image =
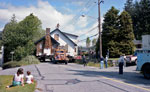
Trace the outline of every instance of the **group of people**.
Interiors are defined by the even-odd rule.
[[[24,72],[23,68],[20,68],[16,71],[18,72],[14,75],[12,85],[6,86],[6,88],[9,88],[15,86],[20,86],[18,85],[24,86]],[[27,74],[25,78],[25,83],[28,84],[33,84],[34,83],[33,74],[32,76],[30,71],[27,71]]]
[[[126,67],[126,58],[124,54],[122,55],[121,55],[118,61],[119,65],[119,74],[123,74],[123,66],[125,65]],[[103,69],[104,67],[104,62],[105,64],[106,69],[108,66],[108,55],[106,55],[105,59],[102,57],[101,56],[100,63],[100,68]],[[85,57],[85,55],[82,55],[82,61],[84,66],[88,65],[87,64]]]
[[[108,59],[108,55],[106,55],[105,60],[104,59],[103,56],[100,60],[101,69],[105,68],[104,67],[104,60],[105,61],[105,65],[106,69],[108,66],[108,62],[107,64]],[[85,58],[85,55],[82,55],[82,61],[84,66],[88,65],[87,64],[87,62]]]

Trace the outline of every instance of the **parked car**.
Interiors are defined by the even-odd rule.
[[[137,51],[134,51],[136,52],[132,55],[127,55],[126,58],[126,63],[131,64],[137,64]]]

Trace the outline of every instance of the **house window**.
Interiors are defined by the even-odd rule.
[[[74,50],[76,53],[76,48]]]
[[[59,39],[59,34],[55,34],[54,37],[54,38],[57,42]]]
[[[42,42],[40,45],[40,49],[42,49]]]

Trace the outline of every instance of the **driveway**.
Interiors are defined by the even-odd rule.
[[[105,69],[101,69],[93,67],[83,67],[82,65],[74,64],[72,63],[67,65],[61,64],[56,64],[44,63],[40,63],[42,64],[35,65],[23,66],[24,70],[27,71],[27,70],[31,71],[38,83],[36,92],[149,92],[150,90],[150,80],[147,80],[143,78],[143,75],[136,71],[135,72],[136,66],[126,67],[125,67],[123,75],[119,75],[118,72],[118,67],[112,67]],[[12,75],[16,72],[18,68],[12,68],[14,69],[9,69],[1,71],[0,70],[0,75]]]

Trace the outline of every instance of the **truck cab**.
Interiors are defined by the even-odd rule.
[[[150,50],[138,50],[137,53],[137,70],[142,72],[145,78],[150,79]]]
[[[57,62],[62,63],[68,64],[66,63],[68,63],[68,59],[66,55],[66,51],[65,50],[61,48],[57,48],[55,51],[54,58],[54,63],[59,63]]]

